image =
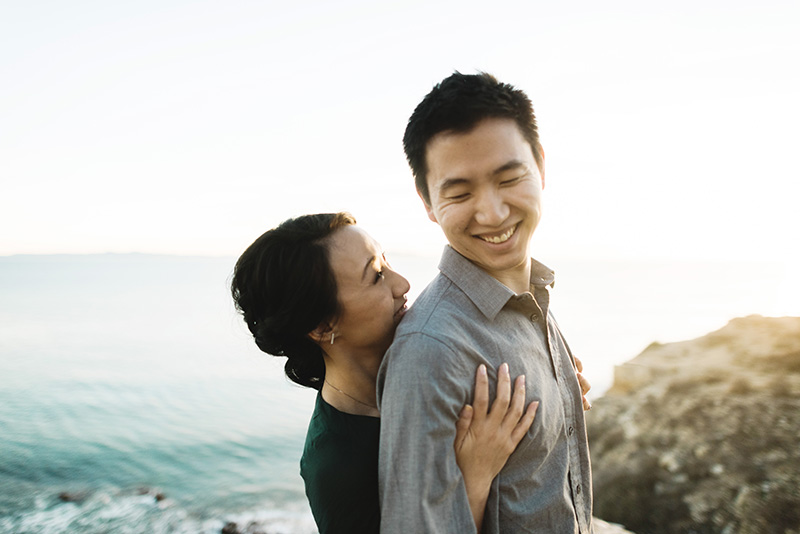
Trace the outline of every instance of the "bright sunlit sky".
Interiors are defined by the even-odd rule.
[[[793,1],[738,1],[609,2],[331,1],[284,2],[260,1],[193,2],[174,0],[52,2],[30,0],[3,3],[0,13],[0,254],[126,252],[237,256],[257,235],[288,217],[308,212],[350,210],[388,251],[438,253],[444,238],[424,214],[402,151],[401,139],[407,117],[432,85],[455,70],[469,73],[484,70],[527,91],[534,103],[546,156],[545,214],[533,243],[546,256],[589,258],[757,259],[779,262],[797,262],[800,184],[797,162],[800,116],[800,3]]]

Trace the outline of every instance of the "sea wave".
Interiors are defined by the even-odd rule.
[[[0,534],[106,534],[110,532],[125,534],[218,534],[227,526],[226,531],[244,534],[312,534],[317,532],[313,519],[307,508],[298,503],[265,502],[254,508],[233,512],[210,509],[201,514],[191,511],[153,489],[145,488],[126,490],[108,488],[92,492],[44,493],[35,496],[33,509],[0,518]]]

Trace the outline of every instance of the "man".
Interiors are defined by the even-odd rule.
[[[413,112],[404,135],[404,148],[429,218],[439,224],[448,241],[440,263],[440,273],[422,293],[398,329],[379,371],[378,392],[381,414],[380,464],[381,532],[387,534],[476,532],[463,481],[455,460],[453,441],[460,408],[471,400],[471,377],[479,364],[487,365],[490,377],[506,361],[513,374],[525,374],[527,402],[540,401],[534,423],[491,486],[481,530],[486,533],[591,533],[592,486],[581,391],[572,357],[548,308],[554,273],[531,258],[528,246],[541,216],[541,195],[544,184],[544,157],[530,100],[525,94],[487,74],[467,75],[455,73],[434,87]]]

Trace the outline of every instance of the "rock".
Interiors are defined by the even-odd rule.
[[[800,343],[800,318],[768,318],[752,316],[733,320],[723,328],[695,340],[665,344],[654,343],[634,359],[616,370],[614,385],[604,397],[596,400],[587,417],[593,471],[595,514],[637,532],[657,534],[674,532],[719,533],[754,533],[769,532],[800,534]]]
[[[80,503],[84,501],[90,496],[91,492],[81,490],[83,491],[65,491],[58,494],[59,501],[66,502]]]
[[[246,534],[268,534],[263,530],[261,529],[259,523],[255,521],[251,521],[248,525],[246,530]]]
[[[137,495],[151,495],[156,502],[161,502],[167,497],[164,493],[148,487],[140,487],[137,491]]]
[[[234,522],[227,522],[221,530],[221,534],[242,534],[240,530],[238,529],[238,525]]]
[[[626,530],[620,525],[607,522],[597,518],[593,518],[593,530],[594,534],[632,534],[630,531]]]

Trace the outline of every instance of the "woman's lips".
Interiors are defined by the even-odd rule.
[[[407,299],[405,299],[403,305],[394,313],[395,317],[401,317],[405,314],[408,309],[407,303]]]

